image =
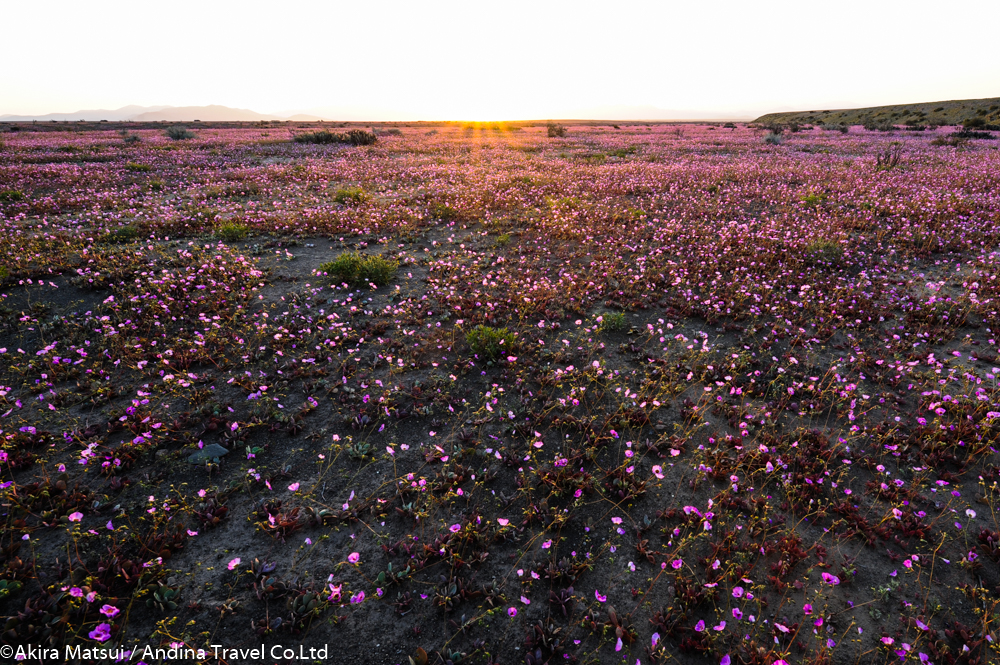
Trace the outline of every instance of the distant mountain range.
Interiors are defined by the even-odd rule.
[[[61,121],[112,122],[132,121],[139,122],[184,122],[201,121],[206,122],[287,120],[303,122],[313,122],[321,120],[346,121],[406,121],[401,113],[359,106],[351,106],[308,109],[304,111],[287,111],[276,114],[262,114],[251,110],[234,108],[218,105],[177,107],[164,105],[147,107],[131,105],[113,110],[104,109],[82,110],[71,113],[52,113],[41,115],[0,115],[0,122]],[[651,106],[606,106],[581,109],[567,114],[565,118],[600,120],[737,120],[749,118],[749,113],[723,114],[706,112],[662,109]]]
[[[42,115],[0,115],[0,121],[14,122],[37,121],[80,121],[97,122],[104,120],[111,122],[131,121],[144,122],[166,121],[171,122],[189,122],[198,120],[208,122],[277,120],[287,120],[308,122],[326,119],[316,115],[300,114],[285,116],[263,114],[245,109],[239,109],[218,105],[177,107],[169,106],[155,106],[147,107],[130,105],[114,110],[101,109],[89,110],[82,110],[72,113],[53,113]]]

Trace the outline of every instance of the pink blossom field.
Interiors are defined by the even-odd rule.
[[[194,137],[172,140],[158,125],[24,125],[0,135],[0,485],[5,528],[0,533],[0,644],[16,649],[81,647],[96,661],[259,663],[242,650],[262,646],[270,663],[329,645],[337,662],[403,665],[580,663],[754,665],[889,663],[986,665],[1000,661],[1000,359],[1000,140],[955,136],[953,127],[924,131],[805,128],[774,134],[740,124],[570,124],[554,138],[543,124],[399,124],[374,128],[373,145],[299,142],[323,127],[280,124],[190,126]]]

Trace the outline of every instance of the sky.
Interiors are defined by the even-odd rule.
[[[215,104],[285,115],[295,112],[333,113],[376,120],[481,120],[651,116],[656,109],[748,119],[769,111],[823,109],[1000,96],[1000,60],[995,51],[1000,2],[955,0],[951,3],[885,0],[842,0],[836,3],[747,0],[569,2],[540,0],[495,2],[286,0],[282,2],[212,0],[78,1],[51,0],[45,3],[7,3],[3,9],[4,34],[0,49],[0,114],[39,114],[136,105],[193,106]]]

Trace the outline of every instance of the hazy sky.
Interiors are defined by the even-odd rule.
[[[347,108],[402,119],[496,119],[574,117],[610,107],[652,107],[750,116],[772,110],[815,109],[1000,96],[1000,61],[996,49],[1000,1],[954,1],[949,3],[884,0],[848,0],[835,3],[747,0],[562,2],[318,1],[173,0],[4,3],[0,44],[0,113],[35,114],[137,105],[225,105],[267,113]]]

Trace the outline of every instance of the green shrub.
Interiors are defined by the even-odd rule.
[[[627,323],[626,316],[623,312],[614,312],[603,315],[600,324],[600,332],[618,332],[624,329]]]
[[[354,146],[371,145],[377,142],[377,135],[373,132],[367,132],[363,130],[355,129],[345,133],[337,133],[326,130],[298,134],[294,136],[294,141],[300,143],[323,144],[346,143]]]
[[[781,145],[783,142],[783,138],[781,134],[772,132],[770,132],[764,136],[764,143],[770,145]]]
[[[350,251],[339,255],[335,260],[320,265],[319,270],[339,281],[354,285],[369,283],[376,285],[385,285],[391,280],[399,266],[398,261],[377,255],[367,256],[355,251]]]
[[[134,240],[139,237],[139,230],[130,225],[126,225],[109,232],[104,236],[103,241],[110,244],[125,243]]]
[[[133,162],[129,162],[126,164],[126,168],[128,171],[139,172],[148,172],[152,170],[152,166],[150,165]]]
[[[118,133],[122,138],[124,143],[130,145],[135,144],[141,142],[141,138],[139,135],[130,133],[127,129],[120,129]]]
[[[361,187],[345,187],[337,190],[333,196],[333,200],[337,203],[347,205],[356,205],[364,202],[368,200],[368,195]]]
[[[561,125],[557,124],[549,124],[547,127],[547,134],[549,138],[564,137],[566,136],[567,131],[565,127]]]
[[[8,269],[4,266],[0,266],[0,281],[2,281],[8,278],[10,274]]]
[[[171,140],[185,140],[195,138],[195,134],[183,126],[173,126],[168,128],[165,133]]]
[[[862,125],[866,131],[871,131],[890,132],[895,130],[895,125],[892,121],[886,120],[868,120]]]
[[[26,198],[24,193],[19,190],[8,189],[4,190],[0,190],[0,202],[10,203],[24,200]]]
[[[221,239],[227,242],[236,242],[246,238],[249,230],[246,226],[235,222],[225,222],[216,229],[215,234]]]
[[[496,360],[506,353],[512,352],[516,341],[515,335],[506,328],[496,328],[484,325],[478,325],[466,334],[466,340],[474,353],[489,360]]]
[[[842,257],[844,252],[842,247],[836,240],[826,238],[822,239],[817,239],[809,243],[805,249],[806,259],[810,262],[818,262],[837,263]]]

